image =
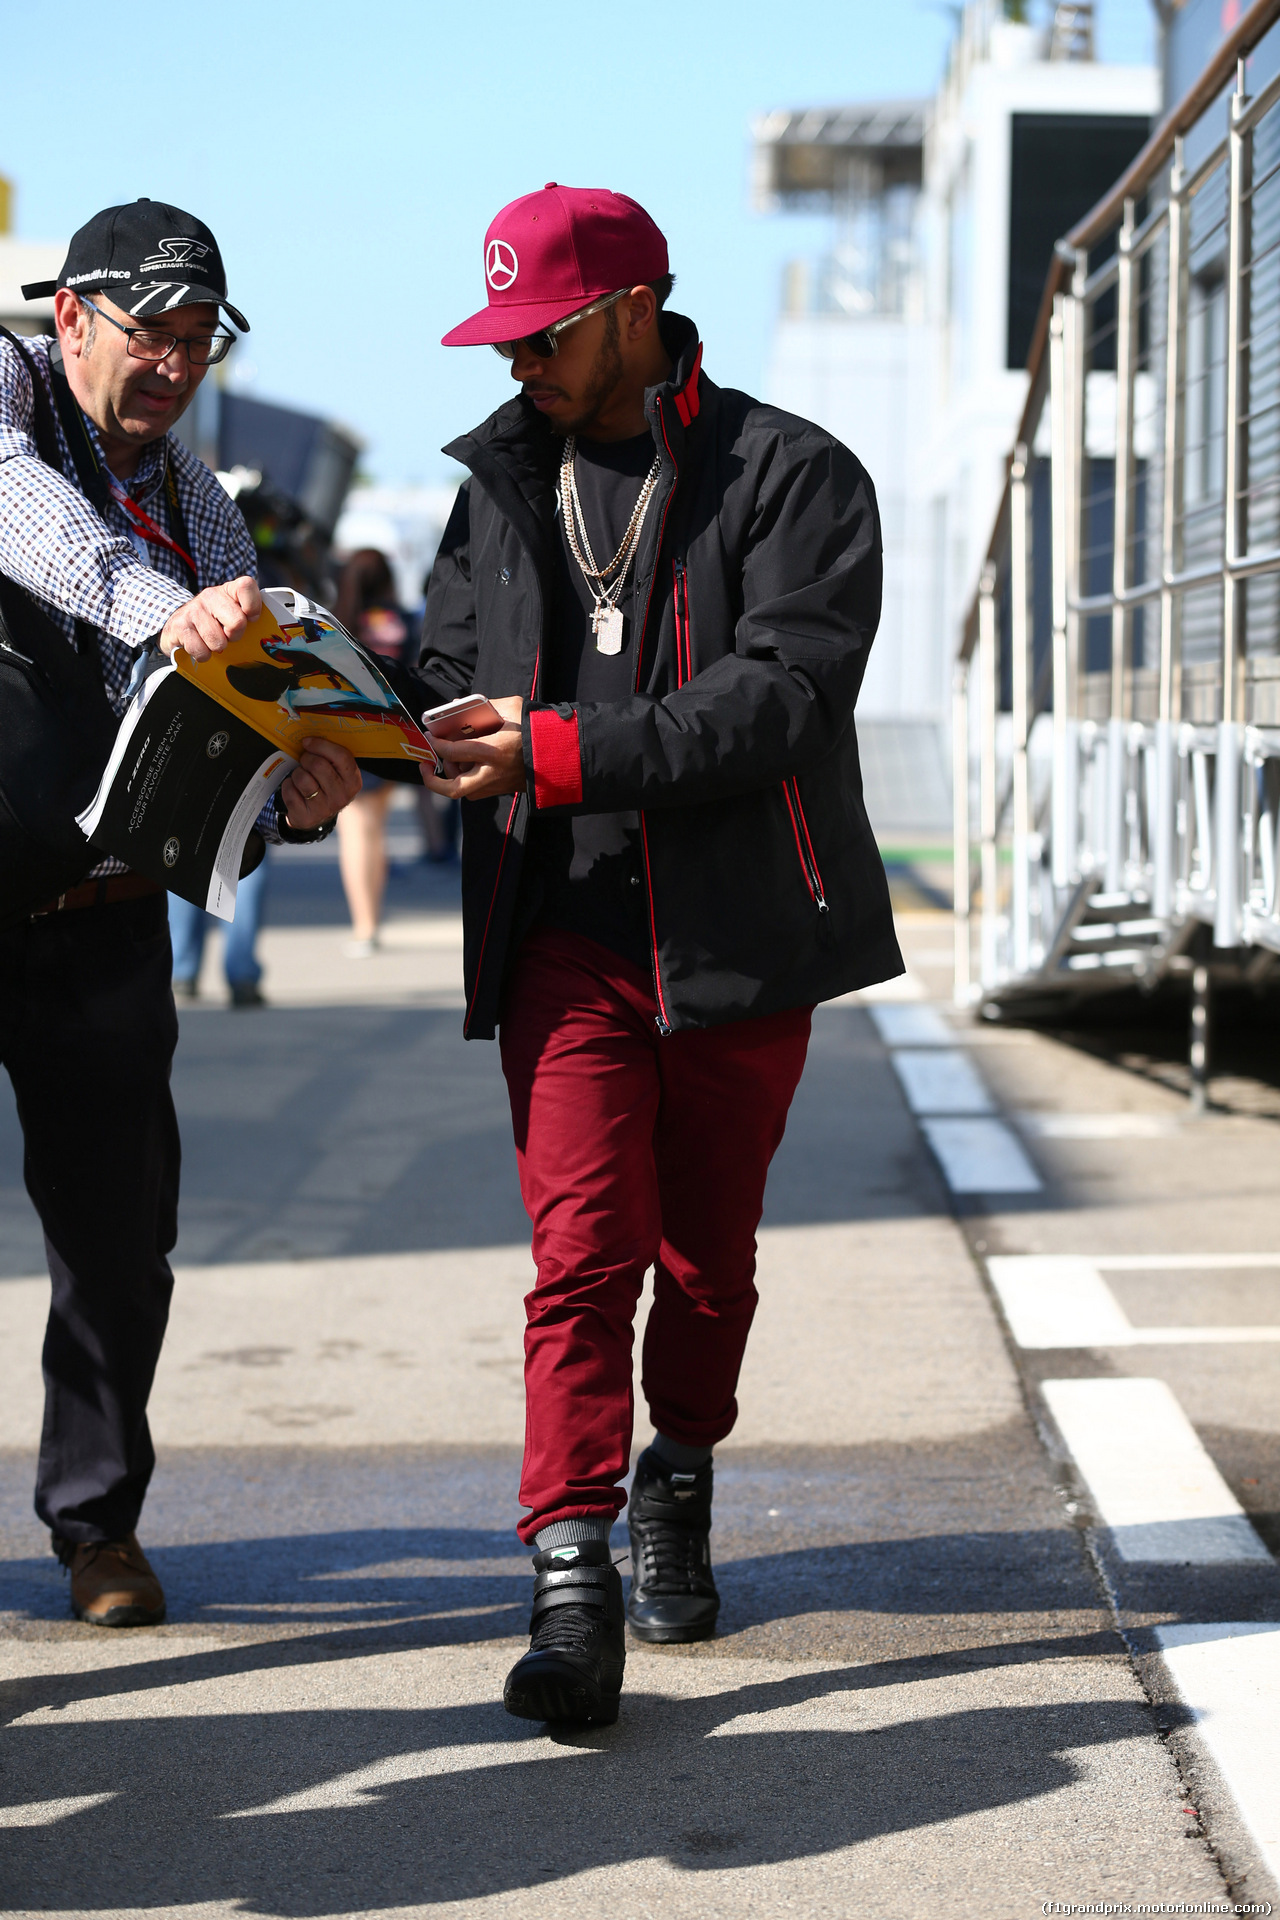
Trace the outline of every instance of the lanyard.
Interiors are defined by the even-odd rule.
[[[195,563],[185,549],[167,535],[136,501],[131,497],[118,479],[103,465],[100,470],[113,499],[142,539],[154,545],[160,546],[173,553],[185,563],[194,577],[196,573]],[[166,479],[172,487],[172,477],[166,470]]]

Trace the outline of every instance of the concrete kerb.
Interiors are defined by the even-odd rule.
[[[1124,1594],[1128,1570],[1112,1546],[1110,1533],[1094,1513],[1091,1493],[1041,1391],[1041,1383],[1015,1339],[982,1251],[978,1251],[975,1219],[952,1208],[1016,1371],[1027,1412],[1048,1457],[1069,1522],[1078,1533],[1116,1631],[1154,1713],[1156,1734],[1167,1750],[1187,1794],[1187,1806],[1196,1809],[1196,1833],[1219,1868],[1231,1898],[1237,1902],[1264,1901],[1280,1908],[1280,1884],[1270,1871],[1193,1713],[1188,1709],[1160,1647],[1155,1642],[1152,1623],[1126,1608]],[[1097,1363],[1090,1372],[1106,1372],[1105,1364]]]
[[[1221,1874],[1232,1900],[1269,1902],[1280,1907],[1280,1885],[1264,1863],[1259,1846],[1176,1683],[1149,1624],[1128,1613],[1124,1603],[1124,1569],[1111,1548],[1109,1531],[1098,1523],[1089,1490],[1045,1400],[1039,1381],[1014,1337],[979,1241],[979,1225],[986,1212],[982,1196],[957,1196],[941,1181],[949,1208],[996,1321],[1017,1377],[1025,1409],[1050,1463],[1066,1519],[1076,1531],[1114,1627],[1153,1711],[1156,1734],[1167,1750],[1196,1815],[1189,1836],[1199,1837]],[[1107,1372],[1104,1362],[1092,1365],[1091,1372]],[[1030,1198],[1025,1210],[1034,1210],[1037,1200]],[[960,1026],[956,1039],[963,1045],[964,1029]]]

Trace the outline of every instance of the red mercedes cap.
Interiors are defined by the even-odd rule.
[[[486,233],[484,260],[488,305],[442,337],[445,346],[490,344],[517,339],[569,316],[579,308],[621,288],[652,282],[669,272],[666,239],[643,208],[626,196],[602,189],[575,189],[552,183],[509,204],[496,217]]]

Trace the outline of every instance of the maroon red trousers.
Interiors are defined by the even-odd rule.
[[[632,1351],[634,1318],[646,1270],[655,1267],[654,1298],[642,1352],[642,1387],[655,1429],[685,1444],[711,1446],[733,1429],[736,1385],[755,1305],[755,1241],[767,1175],[806,1058],[811,1008],[660,1037],[651,980],[635,966],[593,940],[540,928],[520,948],[501,1023],[501,1056],[508,1084],[522,1193],[532,1224],[537,1283],[526,1301],[526,1445],[520,1498],[531,1511],[518,1530],[525,1543],[553,1520],[619,1512],[633,1429]]]

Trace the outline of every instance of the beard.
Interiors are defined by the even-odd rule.
[[[619,343],[620,333],[616,312],[611,308],[606,315],[606,327],[599,351],[592,365],[581,400],[579,412],[570,420],[554,423],[554,430],[564,437],[581,433],[595,423],[599,415],[623,378],[623,366]]]

